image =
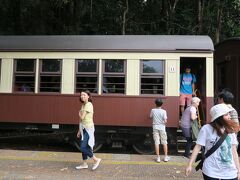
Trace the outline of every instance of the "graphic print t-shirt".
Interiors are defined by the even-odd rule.
[[[208,176],[215,178],[229,179],[236,178],[237,174],[237,170],[233,159],[232,150],[232,146],[233,144],[237,145],[238,144],[235,133],[231,133],[233,134],[229,134],[219,148],[204,161],[202,172]],[[205,146],[205,153],[215,145],[216,143],[220,138],[217,134],[216,132],[211,125],[207,124],[202,127],[199,133],[198,138],[196,143],[202,146]]]
[[[188,73],[190,74],[183,73],[185,74],[181,74],[180,77],[180,81],[182,81],[180,85],[180,93],[185,94],[190,94],[194,93],[192,91],[192,84],[196,82],[196,78],[195,75]]]

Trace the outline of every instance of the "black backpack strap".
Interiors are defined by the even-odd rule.
[[[203,165],[204,160],[217,150],[226,138],[227,136],[227,135],[225,132],[224,134],[211,149],[207,151],[207,152],[204,156],[204,152],[201,153],[200,156],[197,157],[195,161],[196,162],[200,160],[201,160],[195,168],[197,172],[200,168],[201,170],[201,168]]]
[[[211,149],[209,149],[205,155],[205,159],[208,157],[217,150],[226,138],[228,134],[224,133],[224,134],[217,142]]]
[[[183,84],[183,74],[184,73],[180,74],[180,83]]]
[[[190,72],[192,79],[191,84],[193,84],[194,80],[194,75],[191,73]]]

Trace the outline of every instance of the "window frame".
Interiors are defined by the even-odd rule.
[[[13,80],[13,88],[12,86],[13,92],[18,93],[35,93],[36,77],[35,79],[36,75],[36,67],[37,59],[31,58],[17,58],[13,59],[14,63]],[[33,90],[34,91],[30,91],[28,92],[19,90],[15,90],[16,88],[16,77],[19,76],[31,76],[32,74],[34,78],[33,85],[34,83]],[[33,66],[33,71],[17,71],[17,61],[20,60],[32,60],[34,61]]]
[[[38,93],[52,93],[61,94],[62,90],[62,73],[63,59],[57,58],[42,58],[40,59],[39,60],[39,73],[38,88]],[[45,76],[43,75],[48,76],[60,76],[60,85],[59,92],[51,92],[41,91],[41,76]],[[44,60],[58,60],[60,63],[59,71],[55,72],[46,72],[42,71],[42,61]],[[45,81],[44,83],[46,83]]]
[[[165,74],[164,68],[165,66],[165,60],[161,59],[140,59],[140,65],[141,71],[140,71],[142,76],[142,74],[145,75],[151,75],[155,76],[156,75],[160,75],[164,76]],[[144,73],[143,70],[143,61],[162,61],[163,63],[162,62],[163,70],[162,68],[163,73]]]
[[[140,84],[139,89],[140,87],[139,94],[142,95],[163,95],[164,97],[165,93],[165,83],[166,85],[165,78],[166,77],[165,68],[166,60],[164,59],[140,59]],[[163,86],[162,90],[163,92],[162,94],[158,93],[156,94],[142,93],[142,78],[150,78],[152,79],[161,78],[163,79],[163,83],[158,85],[162,86],[161,85]],[[143,61],[160,61],[162,64],[162,74],[161,72],[159,73],[144,73],[143,70]],[[154,91],[153,88],[152,91]],[[161,91],[161,89],[158,90]]]
[[[90,59],[78,58],[76,59],[75,60],[75,76],[74,91],[76,93],[80,92],[78,91],[77,90],[77,78],[80,77],[86,77],[86,75],[91,75],[88,77],[92,77],[96,76],[97,81],[96,84],[97,88],[96,86],[97,92],[90,92],[93,94],[97,94],[99,89],[99,63],[100,63],[99,59]],[[79,64],[78,63],[79,60],[84,60],[88,61],[91,60],[95,60],[96,62],[96,72],[79,72],[78,69]]]
[[[56,58],[52,59],[47,58],[45,59],[39,59],[39,73],[53,74],[57,74],[58,73],[62,74],[62,66],[63,62],[62,64],[62,59],[57,58],[55,59]],[[60,70],[56,72],[46,72],[42,71],[42,60],[59,60],[60,64]]]
[[[101,94],[107,95],[111,94],[112,96],[112,94],[121,95],[125,95],[127,91],[126,90],[127,86],[126,82],[127,76],[126,71],[127,73],[127,59],[102,59],[102,70],[101,87],[102,87],[101,90]],[[122,93],[103,93],[103,86],[104,82],[103,84],[103,78],[107,76],[108,77],[124,77],[124,92]],[[123,72],[106,72],[105,69],[105,62],[108,60],[122,60],[123,62]]]

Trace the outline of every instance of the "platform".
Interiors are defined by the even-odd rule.
[[[79,179],[83,180],[102,179],[112,179],[116,180],[131,179],[145,179],[149,180],[160,179],[202,179],[201,172],[194,172],[188,177],[184,176],[184,172],[188,159],[184,158],[181,156],[170,156],[171,158],[169,162],[163,162],[157,163],[154,161],[155,157],[154,155],[121,154],[111,154],[97,153],[96,156],[101,158],[102,161],[98,169],[94,171],[91,170],[92,163],[91,159],[88,160],[89,164],[89,169],[77,170],[74,168],[81,163],[81,153],[41,151],[10,150],[2,150],[0,152],[0,179],[52,179],[67,179],[72,180]]]

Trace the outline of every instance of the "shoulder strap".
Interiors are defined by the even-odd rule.
[[[193,84],[194,80],[194,77],[192,73],[189,74],[191,74],[191,78],[192,78],[191,84]]]
[[[226,138],[227,137],[227,133],[224,133],[224,134],[217,142],[210,150],[209,149],[205,155],[205,159],[208,157],[217,150]]]

